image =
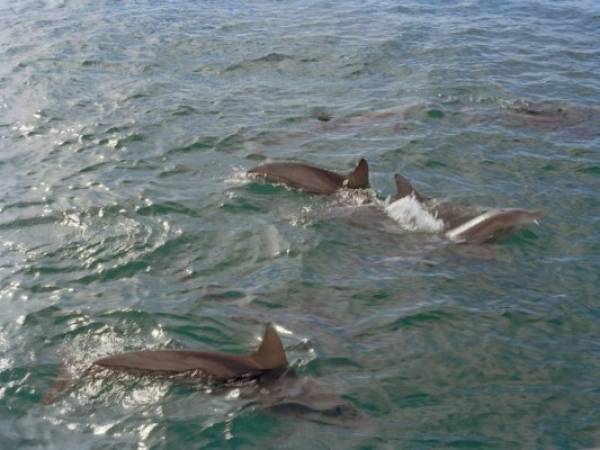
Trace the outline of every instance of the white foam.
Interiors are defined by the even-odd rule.
[[[442,231],[444,227],[444,222],[432,214],[412,195],[410,195],[390,203],[385,206],[385,210],[386,214],[399,224],[403,228],[408,231],[414,231],[429,232],[433,233]]]
[[[227,184],[234,185],[244,185],[256,179],[257,179],[257,175],[252,173],[248,173],[246,169],[242,167],[232,167],[232,173],[223,181]]]
[[[332,197],[332,204],[335,205],[339,204],[346,206],[360,206],[371,203],[375,203],[377,200],[376,192],[371,189],[338,189]]]

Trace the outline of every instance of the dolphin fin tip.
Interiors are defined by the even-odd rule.
[[[368,164],[365,158],[361,158],[358,163],[354,170],[348,175],[347,180],[347,187],[354,189],[361,189],[369,187],[369,169]]]
[[[261,344],[257,350],[251,357],[265,370],[274,369],[287,365],[287,358],[280,338],[273,324],[269,323],[266,327]]]
[[[410,195],[414,195],[417,200],[421,201],[424,197],[420,195],[408,180],[403,176],[397,173],[394,176],[397,191],[395,199],[400,199]]]

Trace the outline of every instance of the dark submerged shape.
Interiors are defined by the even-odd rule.
[[[268,181],[276,183],[282,183],[294,188],[300,189],[312,194],[323,195],[331,194],[342,188],[357,189],[369,188],[369,173],[367,161],[365,159],[361,159],[354,170],[346,175],[339,174],[325,169],[301,163],[283,162],[269,163],[253,168],[247,172],[257,174],[263,177]]]
[[[539,103],[527,101],[517,102],[507,109],[504,115],[510,122],[544,130],[555,130],[584,124],[585,122],[597,120],[598,111],[596,110],[579,105],[572,105],[549,102],[543,102]]]
[[[482,243],[496,240],[531,224],[543,216],[542,211],[513,208],[482,210],[481,208],[440,201],[425,196],[419,193],[406,178],[396,173],[395,178],[397,193],[394,199],[398,200],[411,195],[417,200],[432,214],[444,222],[444,233],[446,237],[454,241],[464,243]]]

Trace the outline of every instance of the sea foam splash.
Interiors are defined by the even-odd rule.
[[[442,231],[444,227],[444,222],[425,209],[421,203],[412,195],[403,198],[386,204],[385,209],[386,214],[406,230],[413,231],[429,232],[433,233]]]
[[[331,198],[331,205],[334,206],[338,205],[349,206],[362,206],[366,204],[376,203],[378,202],[376,192],[372,189],[338,189]]]
[[[249,183],[257,178],[256,174],[250,173],[245,168],[237,166],[233,166],[231,172],[228,177],[224,181],[225,183],[231,185],[244,185]]]

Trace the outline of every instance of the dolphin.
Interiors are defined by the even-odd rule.
[[[482,243],[496,240],[531,224],[535,222],[543,216],[543,212],[539,210],[528,210],[519,208],[487,209],[448,202],[442,202],[436,199],[425,196],[417,191],[408,180],[401,175],[395,174],[397,193],[394,198],[395,201],[410,196],[414,197],[428,213],[443,222],[443,234],[450,240],[461,243]]]
[[[273,326],[268,325],[265,330],[261,344],[255,352],[247,356],[239,356],[216,352],[204,352],[184,350],[145,350],[115,355],[96,360],[93,364],[106,369],[144,374],[145,375],[171,375],[197,372],[201,375],[205,375],[216,381],[223,382],[256,378],[268,371],[282,368],[287,365],[286,355],[280,339]]]
[[[358,189],[369,188],[369,171],[366,159],[361,159],[354,170],[346,175],[337,173],[321,168],[301,163],[287,162],[282,162],[268,163],[254,168],[248,171],[248,173],[255,174],[262,177],[268,181],[276,183],[282,183],[293,188],[297,188],[312,194],[323,195],[327,195],[332,194],[341,188]]]
[[[95,360],[89,368],[85,370],[84,375],[106,369],[113,371],[129,373],[135,375],[186,378],[199,378],[203,377],[214,382],[229,383],[256,379],[269,372],[276,372],[284,369],[287,365],[287,358],[279,336],[272,325],[267,325],[259,348],[252,354],[245,356],[231,355],[226,353],[183,350],[146,350],[123,353]],[[44,398],[44,403],[51,403],[63,393],[71,388],[75,381],[66,372],[63,367],[50,390]]]
[[[585,121],[588,112],[583,108],[578,108],[565,105],[549,103],[517,102],[507,109],[506,114],[507,118],[519,122],[523,125],[535,128],[552,130],[560,128],[569,127]]]
[[[89,368],[84,371],[83,375],[106,371],[123,372],[133,375],[161,377],[181,381],[199,379],[219,383],[223,386],[241,388],[241,398],[255,398],[241,409],[254,408],[293,416],[320,423],[353,426],[364,423],[362,413],[351,404],[332,393],[325,390],[311,377],[299,377],[293,368],[289,367],[285,351],[278,334],[272,325],[267,325],[260,345],[254,353],[246,356],[240,356],[217,352],[206,352],[182,350],[146,350],[123,353],[95,360]],[[44,403],[51,404],[62,394],[74,386],[76,380],[71,377],[63,366],[53,385],[44,398]]]

